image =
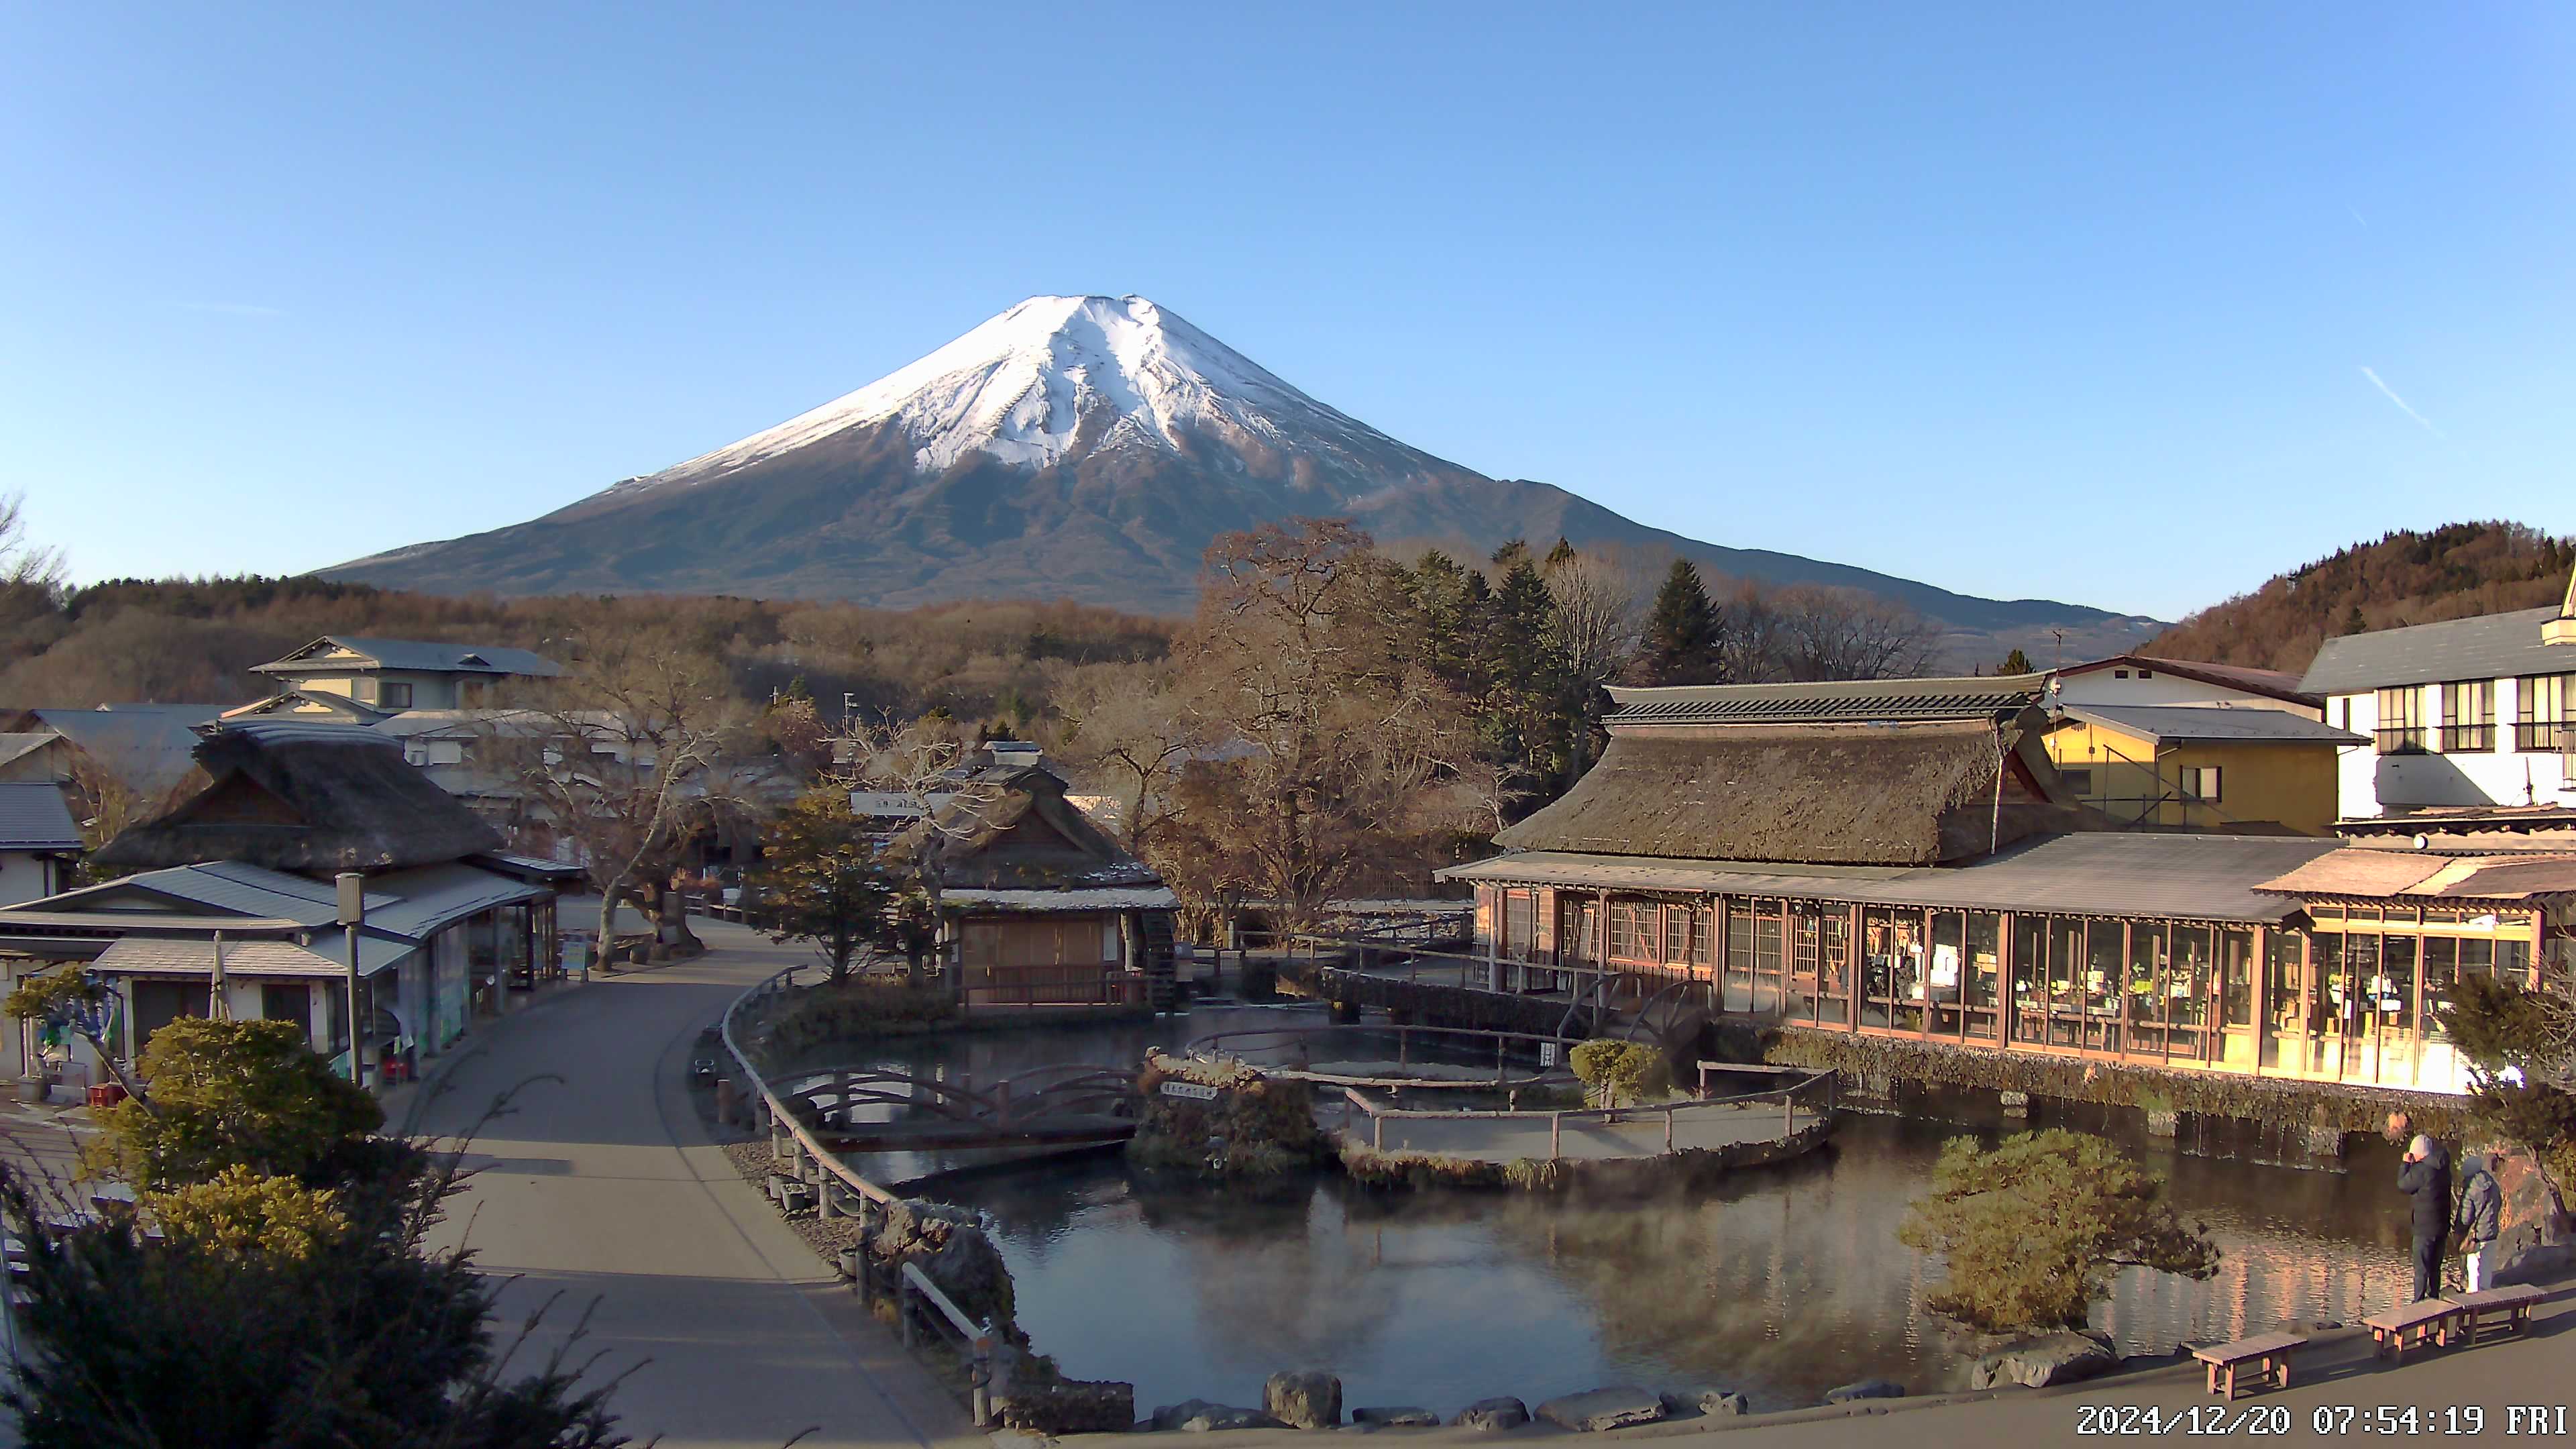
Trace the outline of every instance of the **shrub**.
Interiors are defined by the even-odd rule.
[[[1670,1066],[1662,1050],[1650,1044],[1599,1039],[1578,1044],[1569,1055],[1569,1063],[1576,1076],[1590,1087],[1600,1106],[1615,1108],[1665,1094],[1671,1087]]]

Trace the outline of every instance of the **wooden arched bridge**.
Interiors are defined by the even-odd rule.
[[[1076,1063],[1037,1068],[980,1085],[970,1078],[924,1078],[880,1067],[808,1070],[788,1075],[774,1088],[780,1101],[827,1149],[836,1152],[931,1151],[968,1148],[1104,1144],[1124,1141],[1136,1132],[1135,1074]]]

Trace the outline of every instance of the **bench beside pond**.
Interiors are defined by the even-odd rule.
[[[2310,1341],[2303,1335],[2277,1332],[2192,1350],[2193,1357],[2206,1365],[2208,1393],[2222,1393],[2231,1401],[2236,1393],[2240,1371],[2245,1373],[2249,1389],[2268,1385],[2286,1390],[2290,1383],[2290,1353]]]

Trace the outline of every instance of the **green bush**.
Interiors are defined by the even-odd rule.
[[[2163,1197],[2164,1183],[2100,1136],[2055,1129],[2006,1137],[1990,1150],[1967,1136],[1945,1143],[1930,1192],[1913,1204],[1898,1236],[1908,1246],[1946,1258],[1949,1281],[1929,1302],[1935,1311],[1990,1333],[2020,1333],[2084,1327],[2092,1303],[2107,1293],[2111,1276],[2124,1267],[2141,1266],[2198,1280],[2214,1275],[2219,1254],[2201,1226],[2186,1226]]]
[[[1578,1044],[1569,1054],[1569,1063],[1576,1076],[1590,1088],[1599,1105],[1613,1108],[1660,1096],[1669,1091],[1671,1084],[1670,1066],[1661,1048],[1649,1044],[1598,1039]]]

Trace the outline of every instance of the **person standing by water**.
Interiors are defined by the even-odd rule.
[[[2473,1294],[2492,1286],[2492,1254],[2500,1232],[2502,1197],[2500,1184],[2494,1174],[2495,1158],[2470,1153],[2462,1158],[2463,1184],[2454,1223],[2462,1233],[2466,1291]]]
[[[2438,1296],[2441,1286],[2441,1266],[2452,1229],[2452,1175],[2447,1151],[2427,1135],[2416,1135],[2404,1155],[2396,1186],[2412,1199],[2412,1243],[2415,1272],[2411,1302]]]

